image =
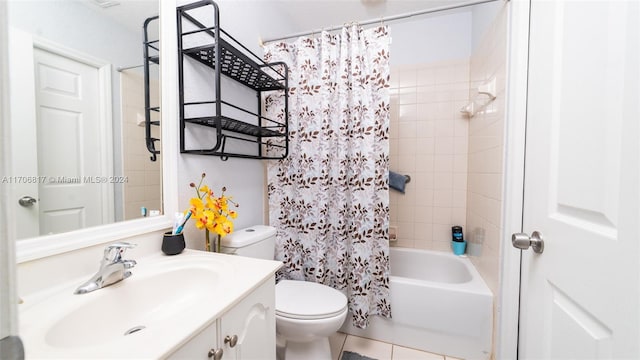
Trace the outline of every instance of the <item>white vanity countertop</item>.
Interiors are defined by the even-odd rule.
[[[188,249],[179,255],[169,256],[159,253],[136,259],[138,263],[132,270],[132,276],[116,284],[82,295],[73,295],[74,290],[87,279],[79,279],[29,296],[19,308],[20,334],[25,346],[27,359],[53,358],[82,358],[159,359],[169,355],[235,305],[250,292],[272,276],[281,266],[280,262],[198,251]],[[125,336],[125,332],[136,326],[144,326],[144,329]]]

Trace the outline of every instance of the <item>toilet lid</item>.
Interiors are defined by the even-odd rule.
[[[339,315],[347,309],[347,297],[339,291],[327,286],[316,283],[302,281],[282,280],[276,286],[276,314],[285,317],[299,319],[315,319],[326,318]]]

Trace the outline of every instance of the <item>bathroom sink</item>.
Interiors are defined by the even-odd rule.
[[[208,299],[213,301],[220,282],[219,272],[209,268],[199,267],[178,267],[146,276],[138,274],[118,283],[91,293],[74,296],[87,298],[83,304],[67,313],[51,326],[45,336],[45,340],[51,347],[85,347],[112,341],[125,336],[136,336],[152,328],[159,330],[172,326],[172,318],[179,317],[184,310],[196,311],[207,304]]]
[[[48,288],[24,298],[24,303],[20,305],[20,334],[24,342],[27,358],[83,359],[92,358],[163,358],[174,351],[232,306],[267,274],[273,274],[279,263],[234,256],[187,250],[176,256],[166,256],[158,253],[137,259],[138,264],[131,270],[133,274],[123,281],[89,293],[77,295],[73,291],[91,275]]]

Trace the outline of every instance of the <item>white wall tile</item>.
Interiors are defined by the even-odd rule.
[[[414,171],[415,170],[416,156],[417,155],[409,154],[405,154],[403,155],[398,157],[398,163],[397,168],[399,172],[403,172],[410,173]]]
[[[477,86],[489,80],[491,76],[495,76],[498,96],[495,100],[489,103],[486,108],[468,121],[467,196],[466,211],[466,235],[469,240],[480,242],[480,253],[470,257],[494,295],[498,290],[499,258],[500,236],[503,146],[505,114],[504,96],[506,73],[505,69],[506,39],[506,23],[500,19],[505,19],[504,9],[491,26],[492,30],[487,32],[480,40],[470,60],[470,75],[471,85],[470,96],[475,96]],[[456,193],[454,202],[463,195]],[[481,94],[479,99],[486,99]]]
[[[435,209],[434,207],[433,220],[433,224],[436,225],[450,225],[452,221],[452,208],[448,207],[436,207]]]
[[[451,240],[451,225],[449,224],[434,224],[433,227],[433,239],[434,243],[437,242],[443,242],[447,244],[448,247]]]
[[[404,69],[399,72],[399,87],[402,88],[415,88],[417,85],[417,71],[414,69]]]
[[[460,174],[462,174],[466,175],[467,173],[468,163],[468,159],[467,154],[463,154],[459,155],[454,155],[452,156],[453,160],[453,166],[452,171],[460,176],[464,176]]]
[[[417,84],[418,86],[425,85],[431,85],[435,84],[436,77],[436,73],[435,68],[431,67],[424,67],[422,68],[417,70]]]
[[[420,120],[416,122],[416,136],[419,138],[424,138],[433,137],[435,132],[435,121],[433,120]]]
[[[453,178],[454,174],[450,171],[446,172],[435,172],[434,179],[434,189],[438,191],[441,190],[453,190]]]
[[[455,134],[454,122],[449,118],[442,118],[436,120],[434,124],[434,137],[440,138],[441,137],[453,137]]]
[[[435,115],[436,119],[449,119],[451,118],[454,111],[454,107],[451,101],[445,100],[438,100],[438,101],[435,106],[436,107],[436,111]]]
[[[430,223],[422,222],[416,222],[414,226],[414,235],[415,247],[426,249],[431,244],[432,240],[433,225]]]
[[[399,207],[414,207],[416,204],[416,198],[410,194],[409,195],[405,193],[406,194],[401,194],[398,198],[398,203],[397,203]]]
[[[466,208],[464,207],[456,207],[451,210],[453,211],[452,212],[451,223],[463,226],[467,225],[466,217]]]
[[[421,154],[419,152],[417,156],[416,154],[416,162],[415,171],[418,172],[434,172],[434,155],[426,154],[428,155]]]
[[[390,169],[398,169],[399,167],[399,155],[389,155],[389,163]],[[390,149],[393,149],[393,147],[390,147]],[[397,154],[397,150],[396,152],[396,154]],[[396,148],[397,149],[397,145]],[[392,152],[391,154],[393,154]]]
[[[417,120],[422,121],[432,121],[437,118],[438,104],[434,102],[428,103],[419,103],[416,105],[417,111]]]
[[[452,203],[453,197],[453,190],[449,189],[439,189],[435,191],[434,192],[434,199],[433,203],[435,207],[450,207]]]
[[[400,222],[415,222],[415,207],[400,207],[398,210],[398,216],[397,221]]]
[[[431,137],[427,137],[423,138],[419,138],[417,142],[417,148],[416,150],[418,155],[431,155],[435,154],[435,138]]]
[[[389,84],[390,86],[390,90],[397,90],[399,87],[399,73],[396,69],[395,71],[392,67],[390,74]],[[393,99],[393,94],[392,97]]]
[[[468,179],[466,175],[467,174],[454,174],[453,181],[453,189],[456,190],[467,190]]]
[[[432,105],[436,102],[438,90],[433,84],[429,86],[420,86],[416,88],[416,103],[420,105]]]
[[[415,222],[416,228],[420,224],[432,224],[433,222],[434,207],[429,203],[421,203],[419,200],[415,209]]]
[[[435,154],[438,155],[450,155],[454,154],[453,147],[453,137],[436,137],[435,140]]]
[[[467,195],[467,191],[465,190],[453,190],[452,196],[452,206],[458,208],[466,208]]]
[[[407,195],[391,194],[390,203],[392,221],[399,226],[399,241],[393,246],[404,246],[449,251],[450,229],[453,222],[465,226],[467,195],[467,184],[468,120],[460,116],[459,109],[469,99],[469,60],[458,60],[391,69],[393,74],[398,74],[398,89],[391,104],[392,111],[391,124],[390,160],[392,169],[410,174],[413,179],[407,187]],[[413,73],[414,79],[409,78]]]
[[[398,93],[399,101],[400,105],[415,104],[416,104],[416,98],[417,100],[416,92],[416,88],[414,87],[403,87],[399,88]]]
[[[437,173],[448,173],[450,174],[454,172],[454,155],[434,155],[434,165],[433,170]]]
[[[404,137],[398,140],[398,155],[400,156],[409,155],[413,155],[415,156],[417,152],[417,139],[415,138]]]
[[[415,104],[401,104],[399,107],[399,121],[402,122],[415,122],[417,119],[417,105]]]
[[[415,183],[417,189],[434,189],[434,174],[431,170],[430,172],[415,172],[412,177],[412,183]]]
[[[409,222],[397,221],[398,227],[398,239],[407,240],[414,240],[414,234],[415,224],[413,221]]]
[[[454,146],[453,152],[454,154],[459,155],[465,155],[465,157],[468,153],[468,139],[467,137],[455,136],[453,140],[454,141],[453,148]]]
[[[125,192],[125,196],[127,200],[133,202],[137,202],[144,201],[145,199],[145,186],[126,186],[124,192]]]

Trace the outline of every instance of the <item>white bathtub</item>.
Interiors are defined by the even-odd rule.
[[[469,259],[456,256],[450,253],[402,248],[390,248],[391,266],[390,288],[391,292],[392,319],[374,316],[366,330],[358,329],[352,326],[347,320],[340,331],[354,335],[366,337],[403,346],[466,359],[489,359],[491,354],[493,313],[493,295]]]

